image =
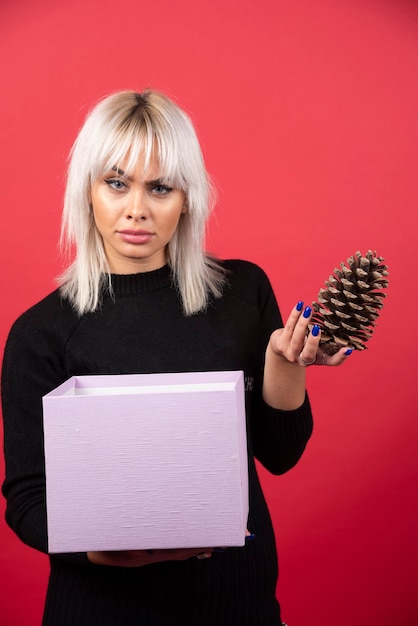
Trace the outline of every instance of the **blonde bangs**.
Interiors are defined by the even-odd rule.
[[[130,113],[128,117],[125,116],[118,120],[113,120],[113,125],[108,119],[103,120],[103,127],[97,130],[89,168],[92,182],[113,168],[121,169],[129,176],[133,175],[137,168],[138,163],[142,163],[142,172],[144,179],[155,157],[159,166],[160,172],[159,177],[165,182],[186,192],[189,186],[185,174],[186,168],[178,149],[180,129],[175,129],[163,119],[156,116],[152,119],[146,109],[136,106]]]

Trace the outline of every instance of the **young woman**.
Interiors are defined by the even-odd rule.
[[[129,91],[108,96],[89,115],[72,149],[63,216],[63,240],[76,257],[61,279],[61,287],[23,314],[15,323],[8,338],[2,370],[2,395],[5,439],[6,477],[2,490],[7,500],[7,521],[22,541],[39,550],[48,553],[41,397],[73,375],[243,370],[246,381],[250,510],[247,529],[256,536],[243,547],[217,552],[203,547],[197,549],[63,554],[50,556],[51,569],[43,626],[280,626],[280,608],[275,595],[278,570],[273,529],[256,470],[255,457],[273,474],[283,474],[297,463],[312,432],[312,419],[305,387],[305,368],[312,364],[340,365],[350,353],[343,350],[331,357],[320,352],[318,326],[308,330],[311,311],[299,301],[283,324],[273,292],[265,273],[254,264],[238,260],[222,261],[209,257],[203,249],[205,227],[211,206],[210,186],[193,126],[185,113],[166,96],[149,90],[141,94]]]

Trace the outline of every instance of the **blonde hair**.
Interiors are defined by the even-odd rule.
[[[62,222],[61,241],[64,250],[70,252],[75,249],[75,259],[59,279],[63,296],[68,298],[80,315],[98,309],[104,289],[111,289],[111,277],[101,236],[96,228],[90,204],[91,184],[107,171],[123,162],[126,172],[134,171],[139,159],[144,158],[146,169],[156,148],[163,177],[186,194],[187,211],[182,215],[175,234],[168,245],[168,263],[181,297],[185,314],[190,315],[206,309],[210,297],[220,297],[225,279],[223,270],[217,261],[204,252],[204,242],[207,220],[213,204],[213,195],[200,147],[193,125],[186,113],[165,95],[151,90],[147,90],[140,94],[133,91],[118,92],[103,99],[89,114],[71,150]]]

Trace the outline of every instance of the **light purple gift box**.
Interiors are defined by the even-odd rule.
[[[231,546],[244,546],[248,512],[248,476],[243,372],[235,371],[215,372],[135,375],[79,376],[71,378],[43,398],[49,553],[86,551]]]

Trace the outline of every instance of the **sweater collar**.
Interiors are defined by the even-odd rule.
[[[143,272],[132,274],[111,274],[111,282],[114,294],[118,296],[128,295],[143,292],[153,291],[162,288],[172,285],[173,281],[171,271],[168,265],[159,269],[147,272]]]

